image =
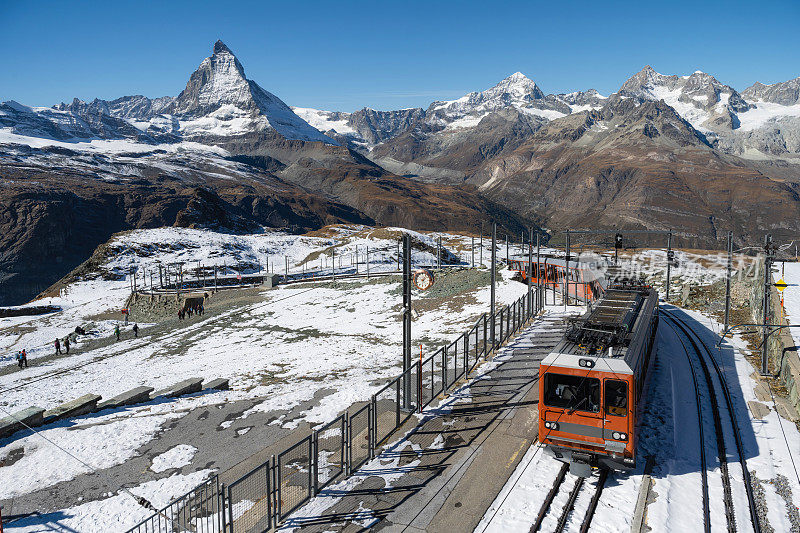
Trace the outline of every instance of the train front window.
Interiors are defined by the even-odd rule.
[[[596,413],[600,411],[600,380],[583,376],[576,376],[550,373],[546,373],[544,383],[545,391],[544,398],[545,406]]]
[[[627,383],[623,381],[611,380],[605,380],[605,398],[606,414],[616,416],[627,416]]]

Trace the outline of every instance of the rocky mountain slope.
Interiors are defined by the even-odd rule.
[[[537,131],[530,140],[512,152],[487,162],[470,180],[491,198],[500,200],[524,215],[534,217],[549,229],[620,228],[660,230],[675,229],[678,245],[717,248],[728,229],[734,229],[738,242],[751,244],[760,240],[767,231],[781,238],[792,238],[800,228],[800,187],[771,179],[750,168],[745,160],[719,152],[706,138],[662,100],[646,100],[614,95],[603,108],[571,115],[551,122]]]
[[[241,63],[223,43],[217,41],[211,56],[202,62],[178,97],[164,97],[152,100],[142,96],[87,102],[77,101],[48,108],[30,108],[12,101],[0,105],[0,175],[5,179],[0,198],[0,305],[22,303],[77,265],[113,233],[124,229],[163,226],[209,227],[225,231],[250,232],[272,227],[300,232],[336,222],[396,225],[422,229],[473,229],[492,217],[516,233],[527,224],[522,218],[478,194],[476,188],[423,183],[392,174],[309,125],[278,98],[246,78]],[[364,118],[377,124],[380,117]]]
[[[534,220],[553,229],[599,227],[677,230],[678,243],[715,248],[722,233],[733,228],[740,239],[759,241],[763,232],[789,236],[798,230],[800,195],[800,78],[771,85],[755,84],[741,93],[702,71],[685,76],[662,75],[648,66],[623,83],[618,92],[605,98],[594,90],[549,95],[522,73],[515,73],[491,87],[450,101],[435,101],[426,108],[380,111],[366,108],[350,113],[291,107],[247,77],[241,63],[227,46],[218,41],[177,97],[126,96],[112,100],[74,101],[47,108],[29,107],[11,100],[0,105],[0,212],[0,304],[19,303],[80,262],[113,232],[130,228],[175,225],[247,232],[273,227],[300,232],[332,222],[383,224],[422,229],[473,230],[492,217],[515,233]]]

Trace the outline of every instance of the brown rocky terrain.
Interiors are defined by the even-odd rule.
[[[756,244],[769,232],[788,239],[800,229],[800,205],[797,186],[770,179],[749,167],[747,161],[715,151],[700,134],[663,102],[645,102],[613,96],[602,110],[579,113],[553,121],[536,132],[530,140],[512,152],[489,162],[470,179],[490,198],[499,199],[522,215],[533,217],[550,230],[614,228],[676,230],[676,244],[704,248],[720,247],[728,230],[733,230],[739,243]]]

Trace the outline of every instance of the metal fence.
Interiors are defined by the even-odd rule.
[[[208,533],[216,533],[225,530],[226,524],[224,495],[218,476],[214,476],[208,480],[172,502],[132,528],[127,533],[181,533],[185,532]]]
[[[442,346],[427,358],[414,362],[407,371],[393,379],[372,396],[366,404],[350,409],[225,487],[221,486],[216,476],[128,531],[137,533],[184,532],[263,532],[275,527],[289,515],[334,481],[352,474],[377,454],[380,447],[388,443],[390,438],[415,412],[420,411],[474,370],[477,365],[518,331],[540,308],[541,299],[533,291],[491,315],[485,314],[468,330],[453,341]],[[492,323],[496,334],[492,339]]]

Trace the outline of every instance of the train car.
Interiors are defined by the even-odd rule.
[[[606,287],[606,277],[602,274],[604,265],[597,261],[573,260],[567,261],[561,258],[546,256],[541,256],[538,263],[534,262],[531,280],[535,284],[541,284],[545,286],[562,292],[568,286],[570,296],[584,302],[594,301],[602,295]],[[527,282],[529,275],[529,261],[525,258],[514,258],[509,260],[509,268],[516,271],[523,282]]]
[[[583,477],[590,475],[592,467],[605,467],[618,470],[629,470],[635,467],[637,458],[635,454],[641,408],[644,402],[642,393],[648,373],[658,320],[658,295],[655,289],[640,283],[613,284],[586,314],[572,322],[563,339],[540,364],[539,378],[539,439],[549,454],[570,465],[570,472]]]

